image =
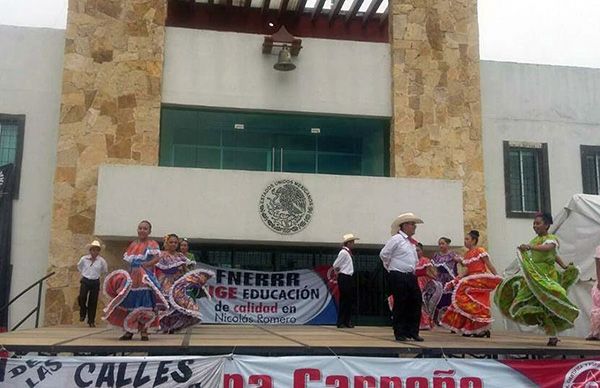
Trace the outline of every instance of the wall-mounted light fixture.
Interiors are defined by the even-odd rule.
[[[270,36],[265,36],[262,47],[263,54],[272,54],[273,47],[282,47],[278,55],[278,60],[273,67],[277,70],[282,71],[290,71],[296,68],[296,66],[292,61],[292,56],[298,56],[301,48],[301,39],[295,37],[288,32],[284,25],[277,32]]]

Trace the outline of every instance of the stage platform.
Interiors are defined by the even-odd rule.
[[[184,332],[172,335],[152,334],[149,342],[142,342],[137,334],[132,341],[117,341],[122,332],[111,328],[91,328],[80,326],[62,326],[23,330],[0,334],[0,345],[12,352],[71,355],[113,355],[117,354],[156,355],[191,355],[240,354],[270,356],[293,355],[338,355],[404,357],[512,357],[533,358],[556,357],[583,357],[600,356],[600,343],[572,337],[562,337],[558,347],[546,347],[547,337],[511,332],[493,332],[491,338],[470,338],[450,333],[444,329],[421,332],[425,342],[395,342],[391,327],[362,326],[351,329],[338,329],[333,326],[263,326],[213,325],[205,324],[190,328]]]

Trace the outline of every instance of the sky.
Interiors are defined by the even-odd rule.
[[[480,40],[480,59],[503,61],[600,68],[600,0],[479,0],[478,9]],[[64,29],[66,25],[66,11],[68,0],[0,0],[0,24],[56,28]]]

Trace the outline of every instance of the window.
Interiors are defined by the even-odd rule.
[[[388,141],[389,120],[374,118],[233,111],[186,108],[180,107],[163,107],[161,117],[160,165],[166,166],[263,171],[378,176],[388,176],[387,160],[389,151]]]
[[[21,163],[23,147],[24,131],[25,115],[14,115],[0,114],[0,166],[13,163],[15,167],[15,174],[14,179],[15,185],[14,189],[15,197],[18,197],[20,177]]]
[[[600,146],[592,146],[580,145],[581,156],[583,191],[584,194],[600,194]]]
[[[548,160],[547,144],[535,143],[513,142],[504,141],[504,165],[505,181],[506,211],[507,217],[522,218],[532,218],[538,211],[551,212],[550,203]]]

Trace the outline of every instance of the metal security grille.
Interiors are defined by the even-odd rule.
[[[231,268],[266,271],[285,271],[303,269],[312,269],[321,265],[331,265],[337,256],[339,248],[292,247],[251,246],[192,245],[190,249],[200,261],[210,265]],[[363,249],[355,251],[354,258],[356,285],[356,295],[357,323],[364,325],[368,324],[375,325],[387,324],[389,320],[389,311],[386,300],[387,279],[380,260],[378,250]]]

